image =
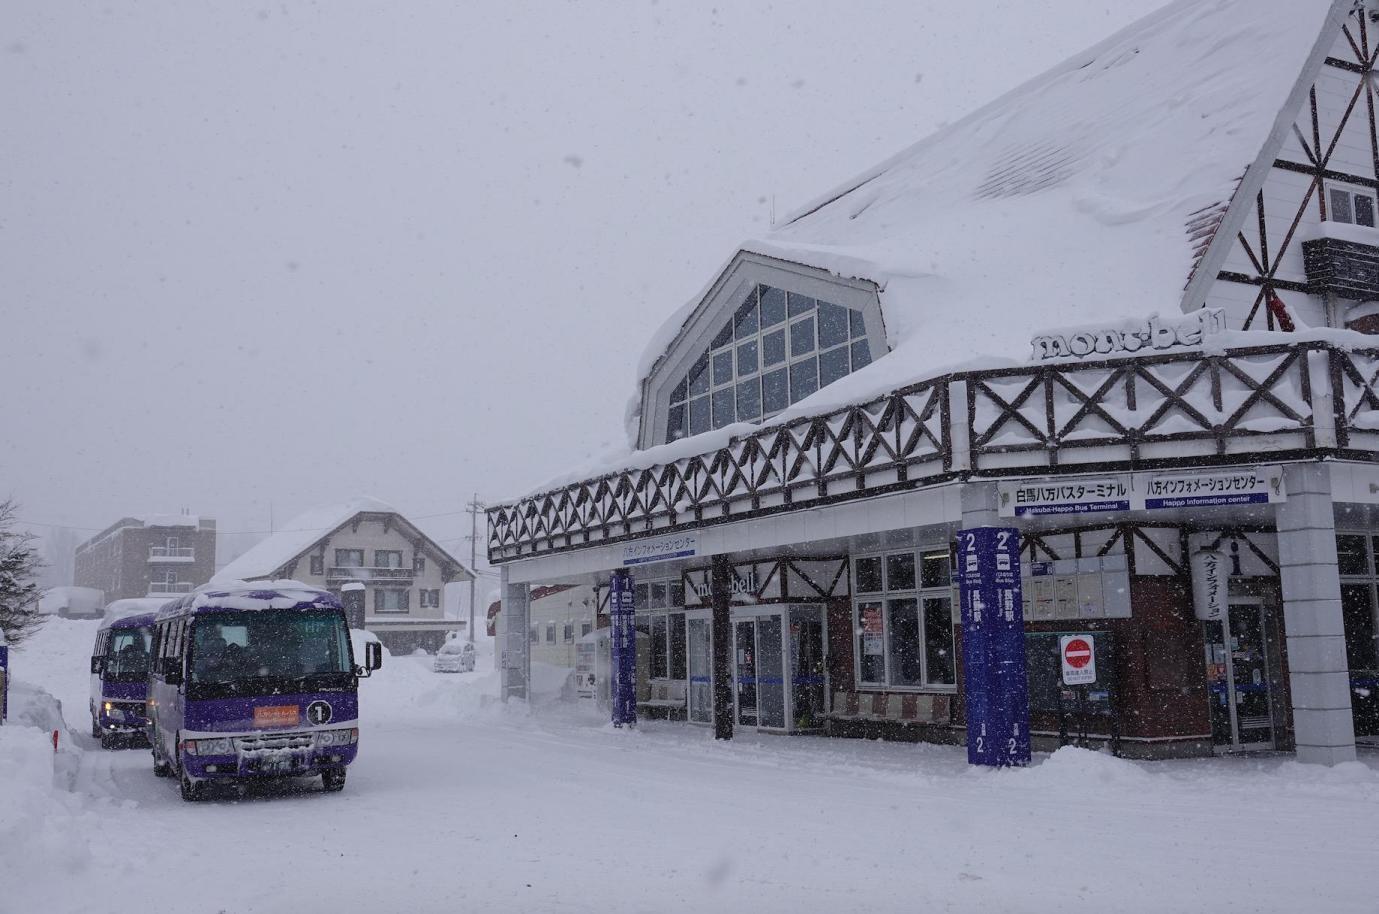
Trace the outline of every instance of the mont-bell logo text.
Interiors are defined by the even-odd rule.
[[[1059,358],[1083,358],[1095,355],[1131,354],[1145,350],[1159,351],[1201,345],[1206,337],[1222,332],[1225,328],[1224,310],[1203,308],[1180,320],[1168,320],[1152,314],[1142,325],[1125,324],[1115,327],[1038,335],[1032,338],[1032,361],[1041,361]]]

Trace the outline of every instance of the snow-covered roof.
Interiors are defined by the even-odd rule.
[[[1079,325],[1173,313],[1184,306],[1184,291],[1199,251],[1187,229],[1195,215],[1228,202],[1244,172],[1259,156],[1320,40],[1328,17],[1350,8],[1341,0],[1178,0],[808,204],[769,234],[746,242],[742,249],[877,284],[891,353],[793,406],[788,415],[816,414],[865,400],[955,367],[1023,359],[1031,336],[1049,325]],[[678,310],[652,338],[638,376],[645,380],[703,301],[702,295]],[[636,441],[635,415],[631,415],[628,436]]]
[[[342,605],[332,593],[294,580],[273,580],[269,581],[227,581],[204,585],[187,595],[165,604],[158,614],[159,619],[175,617],[204,608],[252,611],[275,609],[339,609]]]
[[[127,598],[113,601],[105,607],[103,617],[102,625],[107,626],[119,621],[135,616],[155,613],[170,601],[168,598]]]
[[[200,516],[181,514],[148,514],[133,518],[146,527],[186,527],[197,528],[201,522]]]
[[[317,506],[301,513],[286,523],[283,529],[275,532],[228,564],[211,578],[212,582],[244,580],[272,575],[284,565],[299,557],[313,545],[362,512],[381,513],[398,513],[391,505],[371,497],[361,496],[343,502]]]

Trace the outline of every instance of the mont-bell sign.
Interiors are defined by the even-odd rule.
[[[1134,354],[1143,351],[1163,351],[1201,346],[1207,338],[1225,331],[1224,309],[1202,308],[1183,318],[1175,320],[1162,318],[1155,314],[1142,323],[1123,323],[1112,327],[1078,329],[1037,335],[1031,339],[1032,351],[1031,360],[1036,362],[1057,359]]]

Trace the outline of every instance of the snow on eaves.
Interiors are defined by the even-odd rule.
[[[1030,337],[1047,325],[1078,325],[1138,318],[1197,306],[1182,297],[1196,254],[1187,229],[1194,213],[1225,203],[1268,139],[1332,12],[1345,6],[1321,0],[1178,0],[810,203],[770,234],[744,243],[741,249],[877,284],[891,352],[861,371],[796,404],[790,414],[815,414],[867,399],[939,373],[950,363],[1025,359]],[[639,380],[648,377],[702,301],[703,294],[674,312],[652,338],[639,367]],[[636,409],[629,409],[629,441],[635,441]]]
[[[286,523],[284,529],[272,534],[221,569],[211,580],[217,583],[266,577],[271,575],[360,512],[397,513],[393,507],[377,499],[369,497],[358,497],[345,502],[319,506],[301,513]]]

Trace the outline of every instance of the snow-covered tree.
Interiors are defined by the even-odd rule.
[[[0,630],[11,645],[18,644],[35,631],[43,622],[38,605],[39,588],[36,581],[43,565],[33,544],[33,534],[14,530],[16,506],[12,498],[0,502]]]

